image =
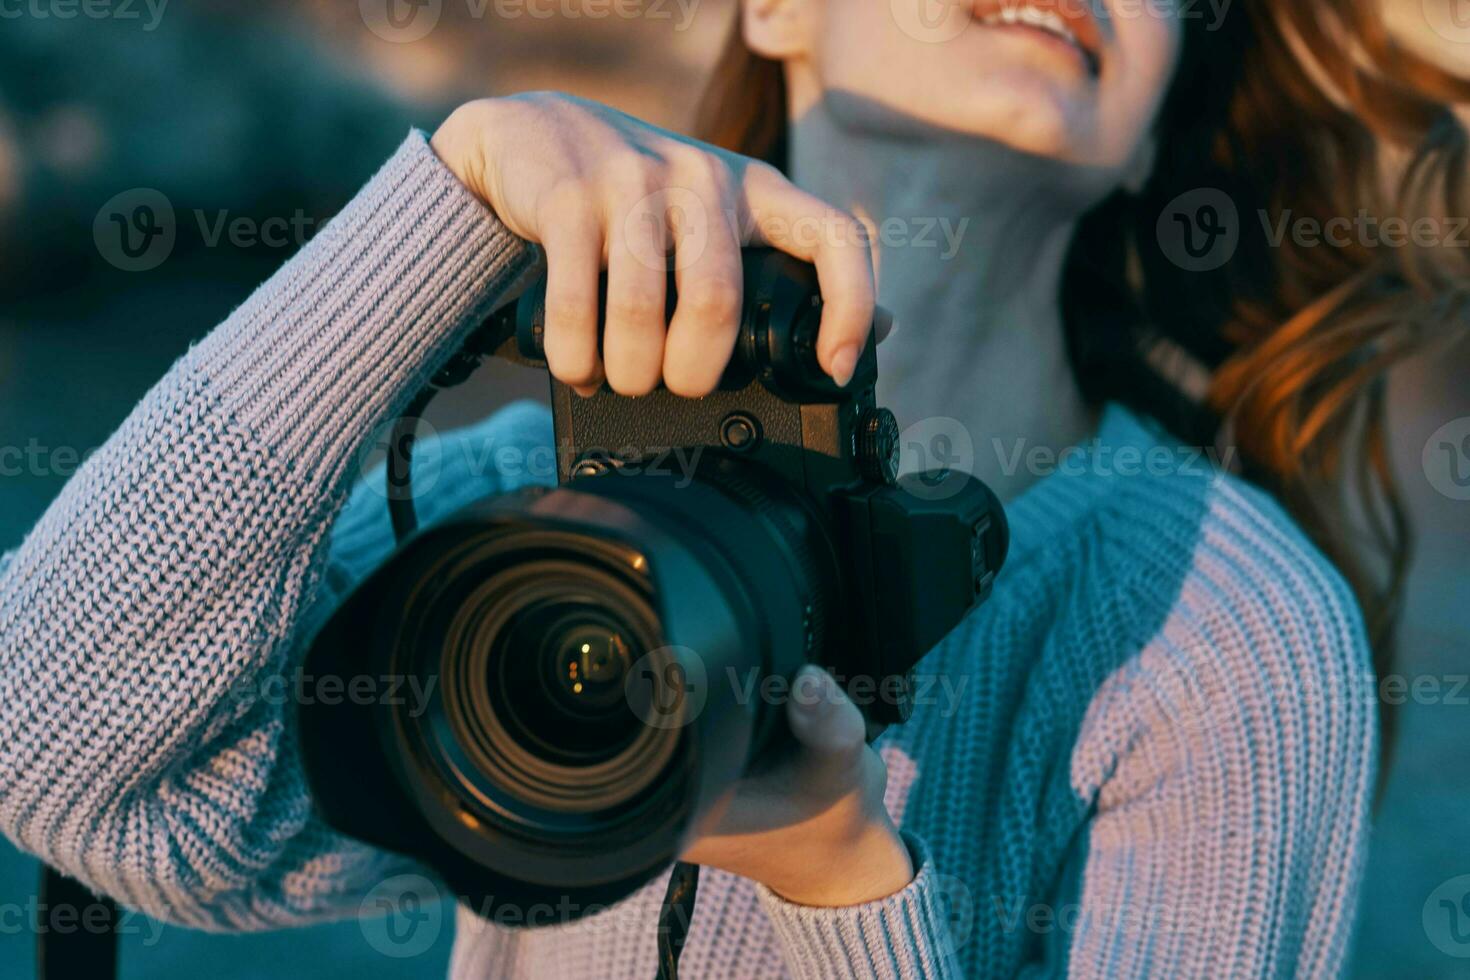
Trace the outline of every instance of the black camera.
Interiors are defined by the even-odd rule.
[[[487,915],[504,906],[552,905],[573,918],[627,896],[670,864],[690,835],[739,778],[778,757],[785,742],[783,704],[760,694],[810,661],[829,667],[877,729],[909,717],[913,665],[987,595],[1007,549],[1002,507],[984,484],[958,471],[896,479],[899,432],[891,413],[874,405],[875,345],[868,343],[851,383],[839,388],[819,367],[814,349],[822,305],[813,268],[770,249],[745,252],[744,308],[734,355],[717,391],[694,401],[660,390],[638,399],[603,390],[587,400],[552,381],[558,484],[480,501],[414,534],[339,608],[312,642],[304,670],[314,678],[413,677],[431,696],[415,712],[394,704],[312,704],[300,712],[307,776],[326,820],[345,834],[418,858]],[[537,284],[489,321],[437,383],[454,383],[488,351],[537,364],[544,321],[544,284]]]

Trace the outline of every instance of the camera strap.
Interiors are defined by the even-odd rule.
[[[73,980],[84,977],[90,980],[115,980],[118,968],[118,907],[110,898],[94,894],[78,881],[49,866],[42,866],[39,887],[40,908],[46,911],[46,921],[37,921],[36,974],[39,980]],[[60,910],[70,910],[72,921],[85,924],[81,929],[62,930],[55,927],[56,915]],[[99,909],[103,912],[99,917],[92,913]]]
[[[678,964],[692,920],[698,885],[699,866],[681,861],[675,863],[660,911],[658,931],[658,970],[655,980],[677,980]]]

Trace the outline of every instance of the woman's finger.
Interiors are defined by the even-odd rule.
[[[686,206],[670,209],[670,229],[675,245],[675,266],[678,297],[665,348],[663,375],[665,384],[673,393],[696,398],[715,390],[730,358],[739,328],[743,293],[743,272],[739,241],[725,214],[734,201],[713,176],[701,193],[691,192]]]
[[[665,327],[668,239],[666,196],[660,188],[634,196],[628,191],[609,213],[608,280],[603,346],[603,357],[608,383],[615,391],[628,396],[646,395],[658,385],[662,372]]]
[[[741,223],[750,228],[752,241],[769,245],[815,265],[824,302],[817,347],[819,364],[841,385],[849,382],[872,325],[876,292],[868,229],[856,218],[795,187],[775,169],[764,165],[750,165],[745,169],[743,203],[747,213]]]
[[[547,260],[545,355],[550,374],[586,395],[594,392],[602,380],[602,367],[598,352],[599,282],[603,249],[603,233],[594,211],[582,204],[579,198],[548,207],[541,237]]]

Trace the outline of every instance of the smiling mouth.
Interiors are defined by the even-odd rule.
[[[974,18],[981,27],[999,27],[1032,30],[1067,44],[1080,56],[1091,76],[1097,79],[1101,69],[1100,37],[1096,23],[1085,8],[1085,0],[1001,0],[989,2],[981,1],[975,8]]]

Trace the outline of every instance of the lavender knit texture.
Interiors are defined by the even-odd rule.
[[[917,714],[878,742],[890,772],[887,802],[916,857],[916,880],[889,899],[846,909],[801,908],[731,874],[707,871],[684,960],[687,977],[900,978],[982,976],[1334,976],[1344,962],[1365,850],[1375,737],[1373,706],[1359,694],[1370,667],[1358,614],[1343,582],[1267,496],[1178,452],[1163,434],[1119,408],[1108,409],[1098,440],[1009,506],[1014,548],[993,598],[923,660]],[[238,697],[298,663],[304,636],[392,546],[383,498],[356,480],[363,448],[487,311],[535,266],[536,255],[458,184],[416,132],[346,210],[212,334],[188,352],[73,479],[17,551],[0,558],[0,828],[20,846],[129,905],[174,922],[215,930],[268,929],[356,915],[368,891],[421,868],[335,834],[315,816],[299,763],[292,706],[283,699]],[[652,976],[660,879],[616,907],[584,921],[527,931],[491,924],[459,908],[455,978]],[[429,446],[441,464],[428,515],[546,476],[522,464],[552,439],[544,411],[523,404]]]

